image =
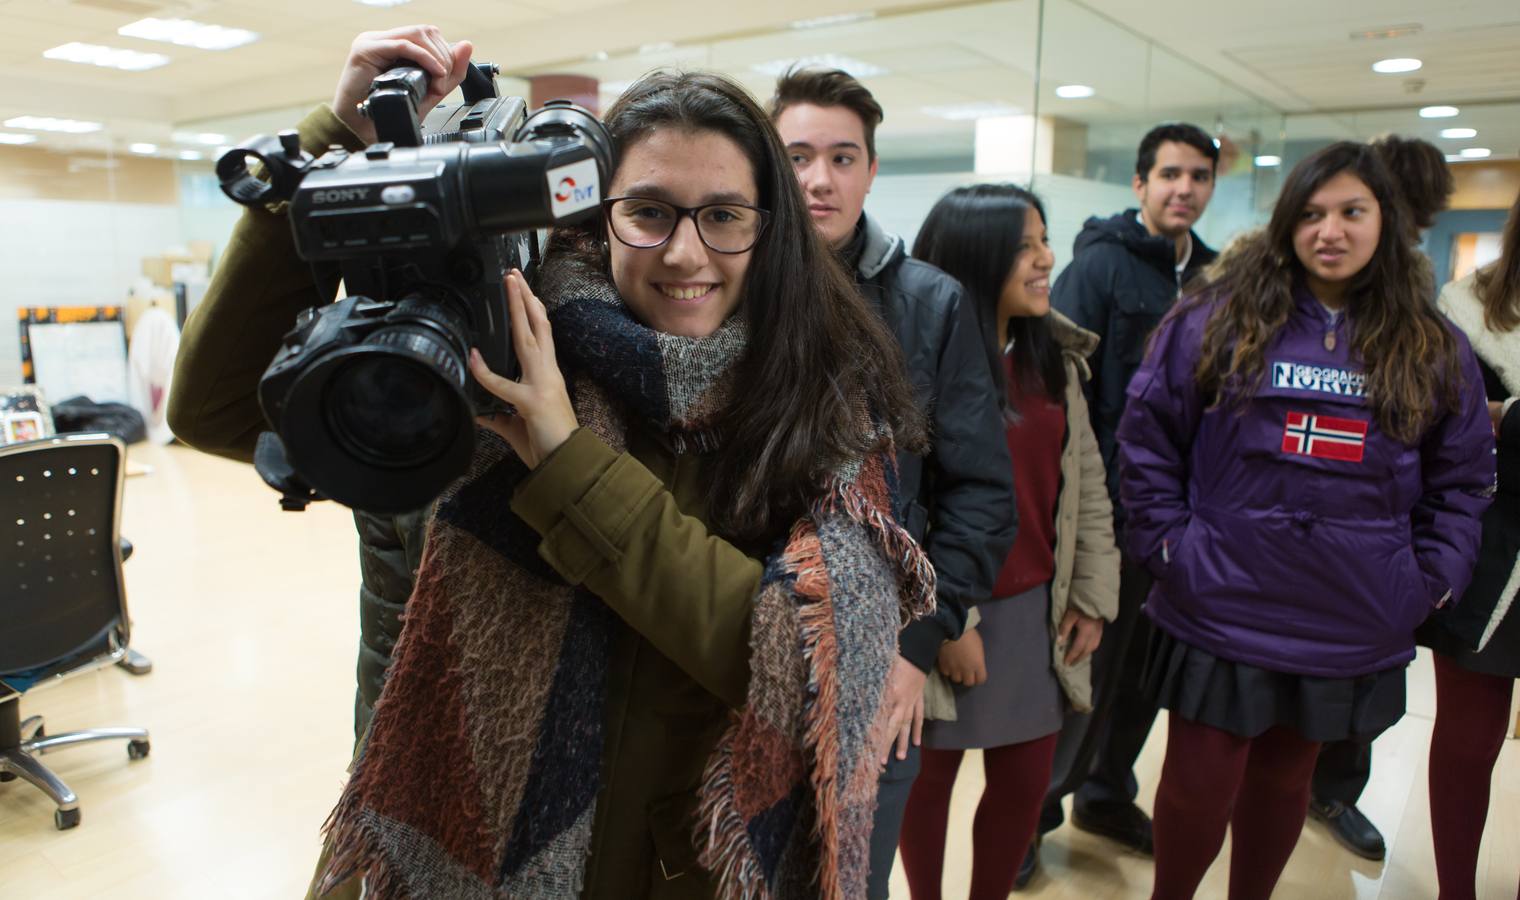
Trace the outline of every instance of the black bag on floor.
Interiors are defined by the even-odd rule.
[[[56,431],[60,433],[71,432],[104,432],[114,435],[129,444],[139,442],[146,438],[146,424],[141,414],[134,408],[126,404],[114,402],[97,403],[81,395],[54,404],[52,410]]]

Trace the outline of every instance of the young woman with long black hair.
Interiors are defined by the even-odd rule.
[[[1016,541],[1003,563],[991,600],[977,605],[963,637],[944,644],[927,695],[947,700],[927,705],[921,771],[909,798],[900,848],[913,900],[939,900],[950,796],[965,749],[981,748],[987,784],[972,824],[971,900],[1003,900],[1011,889],[1025,849],[1033,839],[1066,709],[1090,709],[1092,654],[1117,610],[1119,564],[1104,471],[1082,388],[1098,338],[1050,309],[1049,286],[1054,259],[1047,237],[1043,204],[1034,194],[1012,185],[979,185],[952,190],[935,205],[918,234],[913,254],[958,278],[974,304],[1005,413],[1005,434],[1013,462],[1020,526]]]
[[[1467,342],[1430,304],[1428,265],[1414,248],[1413,225],[1391,177],[1371,147],[1339,142],[1306,158],[1289,173],[1267,228],[1234,247],[1164,322],[1133,382],[1121,428],[1121,480],[1128,547],[1158,578],[1145,608],[1156,626],[1145,675],[1149,690],[1170,713],[1167,752],[1155,806],[1156,900],[1192,897],[1230,828],[1234,834],[1229,893],[1232,900],[1269,898],[1302,828],[1320,742],[1350,738],[1369,740],[1404,714],[1404,668],[1414,653],[1414,631],[1433,610],[1457,600],[1467,586],[1478,547],[1481,515],[1493,494],[1493,441],[1481,374]]]
[[[892,516],[893,440],[922,451],[923,430],[895,343],[814,229],[788,159],[766,114],[742,88],[717,75],[653,73],[628,89],[605,117],[617,156],[596,222],[555,231],[536,287],[514,272],[506,280],[521,380],[509,382],[472,355],[472,375],[515,410],[482,421],[471,470],[439,498],[386,685],[329,828],[327,851],[314,891],[370,897],[857,897],[863,892],[876,777],[889,738],[881,701],[900,626],[933,603],[933,569]],[[220,328],[200,360],[215,369],[256,335],[279,334],[312,295],[312,270],[295,257],[284,217],[263,209],[246,212],[200,316]],[[377,74],[404,60],[433,76],[424,112],[459,84],[472,49],[419,26],[361,35],[353,45],[331,108],[317,109],[299,128],[307,148],[360,147],[374,135],[356,107]]]
[[[1437,705],[1429,758],[1429,791],[1437,876],[1441,900],[1473,900],[1479,849],[1487,816],[1493,769],[1509,727],[1514,680],[1520,676],[1520,615],[1512,609],[1520,588],[1520,402],[1520,255],[1520,201],[1517,197],[1505,226],[1500,259],[1443,288],[1437,305],[1470,340],[1481,368],[1497,444],[1498,489],[1495,501],[1484,514],[1482,542],[1472,583],[1458,607],[1434,616],[1419,632],[1420,641],[1433,649]]]

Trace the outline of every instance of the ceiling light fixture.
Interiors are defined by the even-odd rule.
[[[1458,107],[1445,105],[1425,106],[1418,111],[1421,118],[1448,118],[1458,116],[1460,111]]]
[[[201,160],[204,156],[199,151],[189,150],[181,150],[177,155],[180,160],[191,161]]]
[[[1079,84],[1064,84],[1055,88],[1055,92],[1056,96],[1064,99],[1082,99],[1089,98],[1095,95],[1095,90],[1091,86]]]
[[[793,21],[789,24],[791,28],[800,30],[818,28],[852,23],[872,19],[876,15],[874,11],[861,11],[857,12],[823,16]]]
[[[1002,117],[1018,115],[1022,112],[1019,108],[1005,104],[991,101],[982,101],[951,105],[922,107],[920,111],[927,115],[952,121],[967,121],[993,117]]]
[[[774,77],[778,77],[794,67],[799,69],[813,67],[839,69],[858,79],[882,76],[888,73],[888,69],[851,57],[829,53],[793,58],[779,59],[756,64],[750,67],[754,71]]]
[[[162,19],[149,17],[118,28],[119,35],[209,50],[227,50],[257,41],[261,35],[252,31],[202,23],[183,19]]]
[[[1470,139],[1476,137],[1477,133],[1476,129],[1464,127],[1454,127],[1441,130],[1440,137],[1448,139]]]
[[[228,138],[225,134],[217,133],[207,133],[173,132],[173,138],[176,142],[188,144],[199,144],[209,146],[216,146],[228,143]]]
[[[158,145],[151,143],[132,143],[128,148],[131,153],[139,155],[152,155],[158,152]]]
[[[1423,64],[1421,60],[1412,58],[1390,58],[1377,61],[1372,66],[1373,71],[1380,74],[1396,74],[1412,72],[1421,69]]]
[[[1353,40],[1378,40],[1412,36],[1421,32],[1423,28],[1419,23],[1412,23],[1350,32],[1349,37]]]
[[[43,57],[50,59],[117,69],[125,71],[143,71],[166,65],[171,61],[168,56],[78,42],[71,42],[43,51]]]
[[[75,134],[80,134],[100,131],[103,127],[103,123],[50,117],[32,116],[28,115],[6,119],[3,124],[8,127],[42,131],[50,131]]]
[[[7,145],[22,145],[36,142],[38,139],[37,135],[0,132],[0,144]]]
[[[1271,168],[1280,166],[1282,161],[1280,156],[1274,155],[1259,155],[1254,157],[1254,163],[1256,167],[1267,168]]]
[[[1463,158],[1468,159],[1479,159],[1488,158],[1491,154],[1490,148],[1476,147],[1465,148],[1459,151],[1459,155]]]

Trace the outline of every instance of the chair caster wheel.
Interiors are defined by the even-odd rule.
[[[81,813],[79,808],[68,810],[55,810],[54,817],[57,830],[68,830],[76,827],[80,824],[81,818]]]
[[[128,743],[127,750],[129,758],[133,760],[138,760],[148,757],[150,750],[150,743],[146,740],[133,740]]]

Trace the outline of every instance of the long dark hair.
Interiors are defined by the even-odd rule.
[[[1294,250],[1293,235],[1311,196],[1330,179],[1344,172],[1358,177],[1372,192],[1380,208],[1381,228],[1378,244],[1369,263],[1351,278],[1345,294],[1352,327],[1352,350],[1365,370],[1368,405],[1381,430],[1406,443],[1415,443],[1439,411],[1456,408],[1462,380],[1456,340],[1428,297],[1431,276],[1428,260],[1415,247],[1415,228],[1408,208],[1377,152],[1366,144],[1339,141],[1303,159],[1288,175],[1266,229],[1239,239],[1190,287],[1191,297],[1174,309],[1173,316],[1202,302],[1219,301],[1204,331],[1201,357],[1195,375],[1202,392],[1214,402],[1240,406],[1253,394],[1264,373],[1264,353],[1295,308],[1294,292],[1305,281],[1305,271]]]
[[[1479,270],[1474,277],[1474,293],[1484,306],[1486,326],[1494,331],[1507,332],[1520,327],[1520,194],[1511,208],[1502,239],[1501,254],[1496,262]]]
[[[1372,141],[1371,146],[1376,150],[1392,176],[1417,228],[1423,231],[1432,227],[1438,214],[1447,208],[1450,196],[1455,191],[1455,181],[1442,151],[1433,144],[1418,138],[1407,138],[1396,135],[1386,135]]]
[[[725,445],[713,458],[710,526],[730,539],[759,542],[779,538],[820,494],[829,476],[846,461],[876,449],[878,438],[862,426],[860,402],[889,426],[899,447],[922,453],[926,448],[924,421],[906,376],[900,349],[880,318],[870,309],[835,255],[816,234],[787,154],[768,116],[740,85],[713,73],[652,72],[625,91],[604,118],[620,160],[629,147],[659,128],[718,133],[736,142],[753,166],[761,206],[771,212],[769,225],[756,245],[745,278],[741,303],[748,325],[748,347],[735,372],[742,389],[717,423]]]
[[[935,265],[961,282],[974,305],[986,352],[1005,410],[1008,391],[1001,358],[1005,348],[999,345],[998,300],[1020,254],[1028,211],[1033,209],[1046,221],[1044,206],[1036,194],[1011,184],[980,184],[953,189],[934,205],[918,233],[911,255]],[[1068,384],[1061,349],[1050,329],[1048,317],[1012,317],[1007,324],[1014,373],[1018,386],[1024,391],[1042,391],[1060,403]]]

